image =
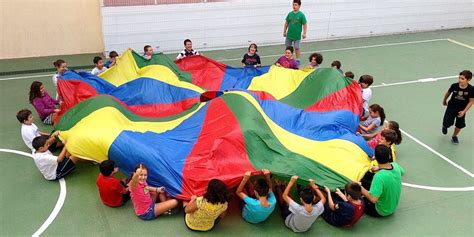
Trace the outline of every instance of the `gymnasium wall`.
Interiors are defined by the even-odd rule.
[[[195,49],[201,50],[247,46],[252,41],[260,45],[278,43],[283,43],[284,39],[282,35],[284,20],[288,12],[292,10],[292,0],[242,0],[218,1],[140,0],[103,0],[101,10],[105,47],[106,51],[115,50],[120,52],[130,47],[142,53],[144,45],[149,44],[161,51],[169,52],[182,50],[184,38],[192,38]],[[473,17],[473,0],[302,0],[301,10],[305,13],[308,23],[308,40],[319,40],[424,31],[469,27],[474,26]],[[135,4],[139,5],[141,1],[147,4],[140,6],[130,6]]]
[[[0,59],[32,57],[56,55],[64,55],[102,52],[104,48],[101,26],[100,6],[101,0],[1,0],[0,5]]]

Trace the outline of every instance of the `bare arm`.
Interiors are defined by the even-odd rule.
[[[363,196],[364,194],[364,197],[370,201],[370,202],[375,203],[378,201],[378,198],[370,194],[365,188],[361,186],[361,191]]]
[[[447,100],[450,94],[450,93],[451,92],[447,91],[444,96],[443,101],[443,105],[446,106],[447,106]]]
[[[272,182],[270,176],[270,171],[267,169],[262,169],[262,173],[264,174],[267,184],[269,188],[269,192],[273,192],[272,187]]]
[[[460,117],[464,116],[466,112],[470,109],[474,101],[474,98],[470,98],[470,99],[464,110],[459,112],[458,115],[458,117]]]
[[[329,188],[325,186],[325,190],[327,194],[327,201],[328,199],[329,208],[333,211],[335,211],[336,210],[335,205],[333,201],[331,193]]]
[[[236,191],[237,196],[238,196],[242,199],[243,199],[247,196],[243,191],[244,188],[249,179],[250,179],[251,173],[252,172],[248,171],[244,174],[243,178]]]
[[[195,212],[198,208],[197,207],[196,201],[197,197],[193,195],[191,198],[190,202],[185,206],[185,213],[191,213]]]
[[[130,189],[133,190],[137,187],[138,183],[138,178],[140,173],[141,175],[142,168],[141,164],[140,167],[133,173],[132,178],[130,182]]]
[[[336,188],[336,194],[345,202],[349,201],[348,200],[346,196],[338,189],[340,188]]]
[[[302,38],[305,39],[306,39],[307,29],[307,24],[304,24],[303,27],[303,33]]]
[[[360,124],[359,123],[359,127],[362,128],[360,129],[366,132],[370,131],[376,127],[376,125],[372,123],[373,124],[371,124],[368,126],[367,127]]]
[[[325,197],[319,189],[318,186],[315,185],[314,180],[310,179],[309,178],[310,185],[314,190],[321,200],[322,205],[324,205],[326,203],[326,199]]]
[[[63,161],[66,155],[67,151],[66,146],[64,146],[58,157],[57,161],[58,163]]]
[[[292,176],[290,181],[284,191],[282,195],[283,200],[288,204],[293,200],[289,197],[289,193],[292,187],[296,182],[298,178],[298,176]]]
[[[283,35],[283,37],[286,37],[287,33],[288,26],[288,22],[286,21],[285,20]]]

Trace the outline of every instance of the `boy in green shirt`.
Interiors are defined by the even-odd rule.
[[[367,191],[363,186],[361,191],[364,196],[365,206],[365,213],[374,217],[379,217],[388,216],[394,213],[399,203],[401,192],[401,177],[404,173],[403,167],[394,162],[390,164],[389,159],[391,153],[390,149],[384,145],[378,145],[375,149],[375,156],[380,168],[374,176],[373,180],[370,187],[370,191]]]
[[[300,52],[301,36],[304,40],[306,38],[307,26],[307,22],[304,14],[299,10],[301,5],[301,0],[293,0],[293,11],[288,14],[285,20],[283,36],[286,37],[286,42],[285,40],[286,47],[293,46],[296,52],[296,59],[298,66],[300,63]],[[302,33],[303,28],[303,35]]]

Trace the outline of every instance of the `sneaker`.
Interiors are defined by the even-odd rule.
[[[456,145],[459,144],[459,140],[458,140],[457,136],[453,136],[451,142],[452,140],[452,143]]]
[[[446,135],[448,131],[447,132],[447,127],[443,126],[442,127],[442,132],[445,136]]]

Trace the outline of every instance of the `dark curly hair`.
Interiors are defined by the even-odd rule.
[[[209,202],[213,204],[225,203],[230,201],[232,197],[232,195],[229,191],[225,183],[222,181],[218,179],[213,179],[209,181],[206,193],[204,194],[204,198]]]
[[[32,103],[35,98],[40,97],[41,97],[41,93],[40,89],[43,84],[42,82],[38,81],[34,81],[31,85],[30,87],[29,98],[30,103]]]

